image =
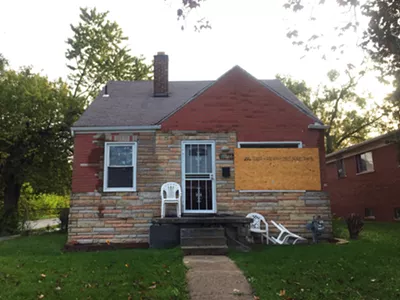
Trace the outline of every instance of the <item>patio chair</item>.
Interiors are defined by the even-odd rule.
[[[260,233],[261,235],[261,243],[263,243],[264,236],[266,239],[266,243],[269,244],[269,241],[268,224],[265,219],[261,214],[257,213],[250,213],[245,217],[253,219],[253,221],[250,225],[250,231],[256,233]],[[261,228],[263,224],[265,228]]]
[[[300,240],[301,240],[305,241],[306,239],[298,235],[291,232],[285,227],[281,224],[280,223],[278,224],[272,220],[271,221],[271,222],[280,232],[276,238],[272,236],[271,235],[270,240],[275,244],[283,245],[284,244],[295,244]]]
[[[167,182],[162,185],[161,190],[161,201],[161,218],[165,218],[165,210],[166,204],[176,204],[177,206],[177,217],[181,218],[181,194],[182,196],[181,188],[179,184],[174,182]]]

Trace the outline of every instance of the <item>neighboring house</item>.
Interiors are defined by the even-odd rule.
[[[182,209],[184,216],[229,215],[246,215],[251,212],[261,212],[268,220],[275,219],[297,233],[306,233],[305,224],[315,215],[321,215],[327,222],[327,232],[331,232],[329,199],[323,189],[325,178],[324,126],[321,121],[278,80],[258,80],[239,67],[234,67],[215,81],[168,81],[168,56],[159,52],[154,58],[154,81],[109,82],[72,128],[74,136],[74,152],[71,207],[68,242],[73,243],[145,243],[149,242],[149,227],[153,218],[160,216],[160,188],[163,183],[171,181],[180,183],[183,192]],[[288,187],[283,190],[264,189],[250,190],[235,190],[235,171],[234,152],[243,148],[249,150],[270,148],[274,150],[293,148],[315,149],[318,181],[313,191],[293,189],[290,181],[280,178]],[[280,160],[294,159],[295,166],[305,162],[301,156],[286,156]],[[291,171],[303,172],[295,168],[284,171],[289,180]]]
[[[338,216],[346,216],[351,213],[356,213],[368,219],[374,219],[378,221],[387,221],[400,220],[400,179],[399,156],[399,146],[396,142],[396,133],[388,133],[347,148],[333,153],[326,156],[328,188],[331,200],[332,212]]]

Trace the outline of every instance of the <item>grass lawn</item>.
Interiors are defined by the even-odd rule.
[[[66,236],[58,233],[35,236],[23,237],[13,240],[0,242],[0,299],[18,300],[37,299],[129,299],[187,299],[185,276],[186,271],[182,261],[182,254],[179,249],[161,250],[143,249],[77,253],[64,253],[60,251],[66,240]]]
[[[345,300],[378,299],[385,300],[400,299],[400,224],[367,223],[358,241],[352,241],[346,245],[322,244],[306,246],[287,246],[265,247],[249,253],[232,252],[230,256],[243,271],[254,289],[255,293],[260,299],[305,300],[341,299]],[[335,223],[335,235],[347,238],[348,235],[343,223]],[[278,296],[283,289],[285,295]]]

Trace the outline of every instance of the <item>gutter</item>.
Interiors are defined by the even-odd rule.
[[[321,130],[325,130],[330,128],[330,126],[316,123],[308,125],[308,129],[314,129]]]
[[[73,137],[75,133],[88,133],[107,132],[111,132],[142,131],[154,131],[160,129],[161,129],[161,125],[141,125],[139,126],[110,126],[88,127],[71,127],[71,133]]]

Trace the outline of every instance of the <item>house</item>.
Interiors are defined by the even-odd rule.
[[[399,131],[385,134],[336,152],[326,155],[328,189],[331,199],[332,213],[342,217],[352,213],[356,213],[368,219],[373,219],[379,221],[391,221],[400,219],[400,183],[399,146],[396,142]]]
[[[200,224],[211,216],[245,216],[252,211],[262,213],[268,220],[272,219],[281,222],[296,233],[306,234],[305,224],[315,215],[321,215],[327,222],[327,235],[330,231],[330,203],[325,190],[325,172],[324,127],[321,121],[278,80],[258,80],[236,65],[215,81],[168,81],[168,56],[159,52],[154,58],[154,81],[108,82],[102,91],[73,126],[74,148],[72,190],[68,242],[74,244],[111,243],[133,243],[146,245],[149,241],[149,226],[160,218],[160,186],[166,182],[178,182],[182,187],[182,211],[184,216],[194,216]]]

